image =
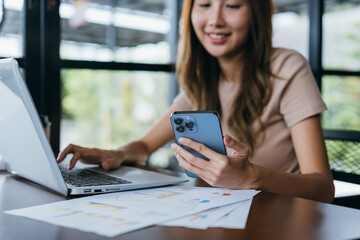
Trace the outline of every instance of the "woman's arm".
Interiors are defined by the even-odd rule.
[[[171,106],[168,110],[150,129],[140,140],[131,142],[115,150],[106,150],[95,148],[86,148],[71,144],[65,148],[58,158],[58,162],[63,161],[67,154],[74,154],[69,165],[69,169],[73,168],[78,160],[80,160],[85,163],[92,164],[99,164],[105,169],[113,169],[119,167],[124,162],[135,162],[140,163],[145,162],[152,153],[169,141],[174,137],[170,121],[170,116],[172,112],[177,110],[176,106]]]
[[[301,174],[295,174],[276,172],[265,169],[260,169],[260,176],[262,176],[258,183],[263,190],[275,192],[282,194],[306,198],[326,202],[331,202],[334,197],[334,188],[332,176],[330,170],[326,149],[319,116],[315,116],[304,120],[293,126],[290,130],[293,143],[300,168]]]
[[[226,146],[235,150],[234,155],[230,156],[225,156],[215,152],[203,145],[187,139],[179,139],[181,143],[196,150],[211,160],[208,162],[191,154],[176,144],[171,145],[179,162],[180,166],[196,174],[213,186],[235,189],[244,189],[253,188],[280,194],[310,199],[325,202],[331,202],[334,196],[334,187],[328,163],[319,117],[311,117],[297,124],[291,128],[291,134],[301,170],[301,174],[293,173],[288,173],[272,170],[250,163],[248,159],[248,147],[226,135],[224,137],[224,142]]]

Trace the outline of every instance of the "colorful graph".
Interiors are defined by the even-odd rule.
[[[159,190],[152,190],[154,191],[144,192],[136,192],[136,194],[139,194],[144,195],[150,198],[157,199],[161,199],[170,197],[183,194],[184,193],[175,192],[171,191]]]
[[[83,212],[78,210],[73,210],[66,208],[57,208],[52,210],[57,211],[65,211],[65,213],[58,215],[54,216],[54,218],[70,217],[74,215],[80,214]]]
[[[206,218],[207,216],[208,215],[200,214],[193,214],[190,219],[191,222],[193,222],[197,220]]]
[[[108,224],[107,226],[114,228],[131,226],[139,223],[139,221],[129,219],[120,217],[116,217],[108,215],[101,214],[81,211],[82,210],[77,210],[69,208],[55,208],[51,210],[60,213],[57,215],[53,216],[53,218],[69,218],[74,217],[75,221],[81,221],[79,222],[85,221],[89,222],[89,224],[95,223]],[[97,205],[91,204],[91,206],[100,206],[102,205]],[[107,205],[104,206],[108,207]],[[71,220],[66,220],[69,221]]]
[[[105,204],[91,201],[89,202],[84,203],[85,205],[98,208],[104,209],[108,208],[106,209],[112,209],[110,210],[116,211],[121,210],[126,208],[124,207],[114,205],[106,204]]]
[[[193,214],[189,220],[192,222],[202,219],[204,219],[208,217],[210,213],[216,211],[214,210],[218,209],[218,207],[214,208],[212,208],[207,210],[200,213]]]
[[[196,198],[198,199],[192,199],[192,201],[190,202],[195,203],[208,203],[212,201],[206,199],[205,200],[201,199]]]

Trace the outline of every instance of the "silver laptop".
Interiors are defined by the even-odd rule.
[[[188,181],[185,179],[166,175],[127,166],[123,166],[116,170],[112,171],[106,171],[99,168],[67,170],[61,168],[57,162],[47,138],[39,117],[30,94],[24,81],[17,63],[15,59],[10,58],[6,59],[0,59],[0,155],[2,155],[4,167],[7,171],[51,189],[63,195],[81,195],[110,192],[143,188],[168,185]],[[84,180],[89,176],[93,179],[94,183],[89,180]],[[68,179],[67,178],[77,178],[81,180]]]

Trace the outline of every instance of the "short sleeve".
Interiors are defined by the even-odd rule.
[[[282,93],[280,101],[280,112],[283,116],[286,123],[289,128],[301,121],[305,119],[318,114],[326,110],[327,108],[322,98],[308,63],[300,54],[294,51],[289,51],[288,55],[281,64],[281,69],[278,74],[281,82],[281,78],[283,75],[283,80],[288,82],[287,83]]]
[[[174,99],[172,105],[177,107],[180,110],[184,111],[193,110],[193,107],[191,102],[186,93],[182,90]]]

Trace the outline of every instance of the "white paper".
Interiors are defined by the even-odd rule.
[[[206,229],[213,223],[219,219],[232,211],[239,206],[243,204],[242,202],[244,201],[248,201],[249,200],[244,200],[238,203],[234,203],[229,205],[212,208],[201,212],[192,214],[184,217],[167,222],[162,223],[159,225],[167,226],[186,227],[191,228],[202,229]]]
[[[240,229],[244,229],[246,226],[247,219],[249,214],[253,198],[240,202],[240,205],[237,206],[234,210],[230,212],[220,219],[211,225],[210,227],[220,227],[225,228]]]
[[[216,188],[206,188],[174,186],[142,190],[104,194],[59,202],[16,210],[8,211],[5,213],[31,218],[66,227],[78,229],[83,231],[94,232],[101,235],[112,237],[127,232],[199,212],[208,209],[233,203],[252,198],[259,191],[251,190],[232,190]]]

